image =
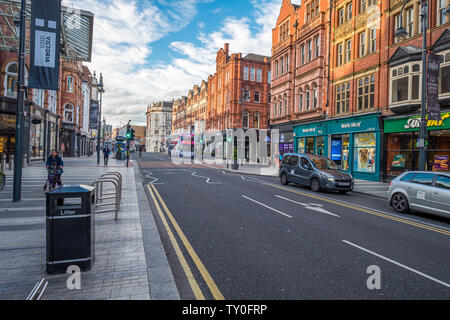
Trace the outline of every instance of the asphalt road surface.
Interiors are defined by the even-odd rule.
[[[309,189],[294,185],[282,186],[277,178],[273,178],[236,174],[202,165],[174,165],[166,154],[144,153],[139,161],[144,185],[182,299],[223,299],[232,300],[267,299],[450,299],[450,220],[419,214],[397,215],[385,200],[355,193],[345,195],[330,193],[313,193]]]

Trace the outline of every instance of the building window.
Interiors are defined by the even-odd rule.
[[[359,13],[364,13],[367,9],[367,0],[359,0]]]
[[[18,63],[16,62],[10,62],[5,69],[6,74],[5,77],[5,82],[4,86],[5,90],[5,96],[11,97],[15,97],[17,96],[18,74]]]
[[[360,48],[359,55],[361,57],[365,56],[366,52],[366,34],[365,32],[361,32],[359,36],[359,44]]]
[[[289,54],[287,54],[285,58],[286,69],[286,73],[289,72]]]
[[[318,58],[320,53],[320,49],[319,36],[317,36],[317,38],[316,36],[314,40],[315,44],[315,58]]]
[[[244,128],[249,128],[249,114],[250,113],[246,112],[244,114]]]
[[[68,76],[67,79],[67,92],[71,93],[75,92],[74,91],[73,77],[72,76]]]
[[[346,16],[347,21],[350,21],[352,18],[352,3],[349,3],[346,8],[347,14],[347,18]]]
[[[271,81],[271,71],[268,71],[268,82],[270,85]]]
[[[313,107],[315,110],[318,106],[318,91],[317,86],[314,82],[313,87]]]
[[[443,54],[443,59],[440,68],[439,89],[439,94],[449,94],[450,92],[450,50]]]
[[[301,112],[303,111],[303,92],[301,88],[299,91],[299,98],[298,111]]]
[[[248,75],[249,69],[248,67],[244,67],[244,75],[243,77],[245,81],[248,81],[249,77]]]
[[[337,65],[340,66],[343,64],[343,44],[341,43],[342,44],[338,44],[338,56]]]
[[[287,113],[288,105],[288,99],[286,93],[284,96],[284,115],[287,115],[288,111]]]
[[[255,95],[254,102],[259,103],[260,103],[260,92],[256,91],[255,90]]]
[[[375,89],[375,76],[373,75],[369,77],[360,78],[358,81],[358,111],[375,108],[374,107]]]
[[[448,0],[438,0],[438,4],[437,9],[438,9],[437,20],[437,24],[438,26],[446,23],[447,22],[447,18],[445,12],[446,7],[447,9],[448,3],[447,5]]]
[[[344,13],[344,8],[342,8],[338,10],[338,26],[343,24],[345,20],[345,15],[344,17],[345,11]]]
[[[246,102],[250,102],[250,92],[248,90],[244,90],[244,101]]]
[[[350,100],[350,83],[345,83],[347,84],[341,84],[336,86],[336,114],[347,113],[349,112]]]
[[[283,104],[282,99],[280,95],[278,102],[279,100],[278,106],[279,116],[282,116],[282,102]]]
[[[262,82],[262,70],[258,69],[257,72],[257,82]]]
[[[377,0],[369,0],[369,6],[376,6],[377,4]]]
[[[409,64],[403,65],[399,67],[391,69],[391,103],[396,103],[414,100],[418,100],[420,97],[420,86],[421,72],[420,74],[421,66],[418,62],[413,64]]]
[[[304,65],[305,63],[305,47],[303,43],[300,48],[301,48],[300,58],[301,60],[301,65]]]
[[[406,28],[408,35],[408,37],[413,37],[414,35],[414,9],[412,8],[406,11],[406,24],[407,22]]]
[[[305,98],[306,96],[305,105],[305,109],[307,112],[310,108],[310,90],[308,86],[306,86],[305,91],[306,93]]]
[[[253,127],[257,129],[259,129],[259,114],[257,111],[254,115],[253,123]]]
[[[346,62],[350,62],[351,60],[351,54],[352,40],[350,39],[346,41]]]
[[[308,62],[312,60],[312,41],[310,41],[312,40],[308,41],[307,46],[308,44]]]
[[[373,28],[369,30],[370,40],[370,52],[372,53],[376,52],[376,28]]]
[[[284,75],[284,57],[281,57],[280,62],[281,71],[280,69],[280,75]]]
[[[250,70],[250,81],[255,81],[255,70],[256,69],[252,68]]]
[[[74,105],[70,104],[66,104],[64,108],[64,122],[69,123],[73,123],[74,121]]]

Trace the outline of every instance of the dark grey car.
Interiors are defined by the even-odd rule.
[[[279,176],[282,184],[286,185],[291,182],[310,187],[313,191],[317,192],[321,190],[338,191],[341,193],[345,193],[353,190],[354,184],[353,177],[348,173],[341,171],[335,163],[330,159],[325,157],[294,153],[289,153],[284,155],[280,165],[280,169]]]

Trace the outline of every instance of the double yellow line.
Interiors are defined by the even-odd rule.
[[[450,231],[417,222],[401,218],[366,208],[355,205],[350,204],[324,197],[307,193],[276,185],[270,184],[266,184],[269,186],[294,193],[311,198],[323,201],[351,209],[380,217],[391,220],[410,225],[416,227],[440,233],[446,235],[450,236]]]
[[[178,224],[154,185],[147,185],[148,190],[163,224],[172,244],[190,285],[197,300],[205,300],[204,295],[199,286],[182,252],[177,240],[172,231],[161,207],[161,205],[165,213],[169,219],[178,236],[181,240],[183,244],[204,280],[215,300],[223,300],[225,299],[209,273],[191,245]]]

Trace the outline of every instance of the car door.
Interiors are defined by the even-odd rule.
[[[307,158],[305,157],[300,157],[299,165],[297,166],[296,170],[297,178],[300,184],[307,186],[309,185],[309,177],[311,173],[311,165]]]
[[[444,175],[437,175],[435,182],[435,186],[431,194],[431,210],[436,213],[450,216],[450,176]]]
[[[293,180],[292,179],[291,174],[291,170],[289,162],[291,157],[290,155],[287,155],[282,158],[282,163],[281,165],[282,171],[286,173],[289,181]]]
[[[434,173],[417,173],[410,181],[406,186],[408,194],[410,201],[410,207],[416,209],[427,212],[431,212],[430,208],[431,202],[431,195],[433,191],[433,187]]]
[[[292,155],[289,160],[290,174],[290,180],[296,183],[301,183],[301,179],[299,177],[298,173],[299,161],[299,157],[295,155]]]

